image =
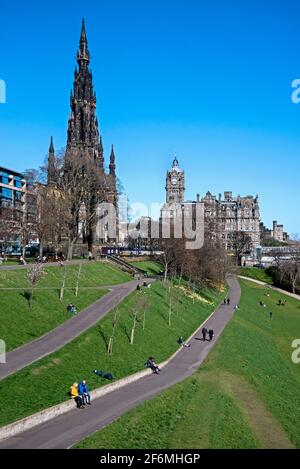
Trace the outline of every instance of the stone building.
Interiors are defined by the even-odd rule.
[[[167,213],[171,219],[177,217],[184,217],[184,212],[188,209],[191,214],[193,208],[198,204],[204,204],[204,214],[205,234],[213,239],[217,240],[223,245],[226,250],[236,252],[240,244],[244,243],[243,250],[254,253],[256,248],[260,243],[260,217],[258,196],[233,197],[232,192],[224,192],[224,198],[221,194],[217,197],[209,192],[201,199],[198,193],[195,201],[185,201],[185,183],[184,172],[179,166],[177,158],[175,158],[171,169],[167,171],[166,180],[166,202],[162,208],[162,212]]]
[[[185,178],[184,171],[180,169],[178,161],[176,156],[173,161],[172,167],[170,171],[167,171],[166,178],[166,203],[169,204],[178,203],[180,204],[184,202],[185,184]]]
[[[67,141],[64,167],[65,179],[71,174],[74,160],[82,159],[83,163],[83,174],[84,172],[84,162],[88,156],[96,163],[95,169],[101,176],[101,181],[103,192],[105,193],[104,200],[111,203],[115,206],[117,205],[116,172],[115,155],[113,145],[112,145],[109,162],[108,172],[106,173],[102,138],[99,133],[98,120],[96,114],[96,95],[94,89],[92,73],[89,67],[91,57],[89,49],[84,20],[82,20],[82,25],[78,51],[77,54],[77,65],[74,74],[73,90],[71,90],[70,99],[70,106],[71,110],[68,122]],[[80,219],[78,222],[78,237],[83,243],[87,243],[90,247],[94,245],[109,241],[107,235],[100,226],[100,215],[97,220],[84,220],[85,214],[91,212],[90,207],[83,206],[80,213]],[[53,140],[51,136],[48,161],[48,185],[55,185],[55,160]],[[94,206],[98,201],[93,201]]]
[[[284,231],[284,225],[280,224],[275,220],[274,219],[272,229],[267,228],[261,221],[260,225],[261,239],[262,243],[264,243],[268,241],[273,240],[280,242],[286,242],[289,240],[289,236],[287,232]]]
[[[254,253],[256,247],[260,246],[260,216],[258,195],[254,196],[249,195],[243,197],[239,195],[234,198],[231,191],[225,191],[223,198],[221,194],[217,197],[209,192],[201,199],[205,206],[205,222],[208,229],[216,239],[218,239],[226,250],[235,252],[239,249],[239,245],[243,244],[246,251]]]

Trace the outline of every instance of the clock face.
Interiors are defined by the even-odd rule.
[[[172,182],[173,185],[176,185],[177,183],[177,179],[176,178],[172,178],[171,182]]]

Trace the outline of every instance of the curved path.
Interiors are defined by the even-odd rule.
[[[33,448],[37,449],[48,448],[68,448],[94,432],[100,429],[113,421],[129,410],[141,403],[151,398],[178,382],[193,374],[207,356],[234,313],[233,305],[238,304],[240,299],[240,287],[238,281],[235,277],[228,277],[230,289],[231,306],[221,304],[206,323],[206,327],[213,328],[216,336],[212,342],[202,340],[199,333],[193,335],[191,348],[183,348],[162,371],[159,375],[150,374],[138,381],[110,393],[92,402],[92,406],[82,410],[75,409],[21,434],[1,442],[0,448]]]
[[[0,264],[0,271],[21,270],[27,269],[33,265],[35,265],[35,263],[28,263],[25,265],[14,264],[12,265],[7,264],[3,263],[5,264]],[[85,264],[89,262],[88,260],[84,259],[78,259],[74,260],[65,260],[64,262],[64,266],[80,264],[81,263]],[[43,267],[60,267],[60,266],[59,262],[49,262],[45,263],[42,263]]]
[[[138,280],[134,280],[129,282],[109,287],[104,287],[111,290],[100,299],[48,333],[39,338],[9,352],[6,356],[6,364],[0,364],[0,380],[27,366],[32,363],[56,351],[74,339],[96,323],[127,296],[136,289],[137,285],[142,282]],[[148,283],[154,280],[147,279]]]

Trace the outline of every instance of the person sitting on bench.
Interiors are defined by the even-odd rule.
[[[75,306],[71,303],[69,305],[68,303],[67,309],[68,311],[73,313],[76,314],[77,314],[77,311]]]
[[[147,361],[146,360],[146,365],[147,367],[152,369],[152,370],[155,374],[159,374],[160,370],[161,371],[158,366],[157,366],[155,362],[154,357],[149,357]]]
[[[187,344],[181,335],[178,339],[178,343],[184,347],[190,347],[191,345],[192,344]]]
[[[81,397],[78,392],[78,383],[73,383],[73,384],[70,388],[70,392],[69,392],[71,399],[74,399],[76,403],[78,409],[79,408],[84,408],[83,402]]]

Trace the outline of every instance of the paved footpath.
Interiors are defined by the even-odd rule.
[[[137,285],[142,281],[135,280],[110,287],[103,287],[111,290],[99,300],[83,310],[48,333],[39,338],[9,352],[6,356],[6,364],[0,364],[0,380],[1,380],[17,371],[42,358],[54,352],[73,340],[96,323],[127,296],[136,289]],[[148,284],[151,280],[147,279]]]
[[[91,406],[83,410],[75,408],[71,411],[23,433],[15,436],[0,443],[0,448],[32,448],[36,449],[49,448],[68,448],[94,432],[107,425],[129,410],[141,403],[152,398],[176,383],[181,381],[194,373],[205,359],[234,313],[234,305],[238,304],[240,299],[240,287],[238,281],[235,277],[229,277],[228,281],[230,288],[231,305],[220,305],[209,320],[205,324],[207,328],[213,328],[216,336],[212,342],[202,340],[201,333],[195,334],[192,339],[190,348],[183,348],[163,370],[159,375],[150,374],[138,381],[110,393],[92,402]]]
[[[37,264],[35,263],[27,263],[26,265],[22,265],[16,264],[11,265],[3,263],[4,264],[0,264],[0,271],[22,270],[27,269],[32,266]],[[80,263],[84,264],[89,262],[88,260],[82,259],[74,260],[65,260],[64,262],[64,266],[80,264]],[[61,267],[59,263],[60,262],[46,262],[48,263],[44,263],[38,264],[43,266],[44,267]]]

